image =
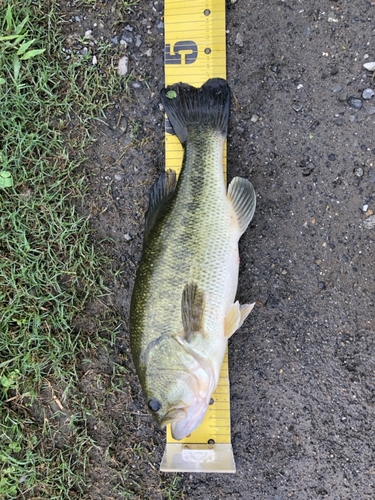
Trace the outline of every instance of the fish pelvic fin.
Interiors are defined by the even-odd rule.
[[[213,78],[208,80],[202,87],[196,88],[188,84],[180,83],[169,86],[161,91],[161,100],[174,131],[181,143],[184,144],[187,140],[192,129],[210,129],[218,131],[225,138],[227,134],[230,109],[230,89],[226,81],[220,78]]]
[[[251,182],[246,179],[238,177],[234,177],[229,185],[227,195],[233,206],[235,212],[237,216],[241,236],[244,233],[252,219],[256,208],[256,194],[252,185]]]
[[[161,214],[166,203],[172,196],[175,190],[177,182],[176,173],[172,170],[168,170],[162,174],[156,181],[151,188],[149,194],[149,204],[145,219],[145,233],[144,238],[147,239],[148,235],[151,231],[154,224]]]
[[[224,337],[229,338],[234,334],[236,330],[240,328],[245,320],[252,310],[255,304],[256,303],[240,305],[238,301],[231,305],[225,317],[224,324]]]
[[[190,283],[185,286],[182,294],[181,309],[182,321],[186,340],[190,342],[194,334],[198,332],[203,332],[203,323],[205,299],[204,298],[204,292],[198,288],[197,283]]]

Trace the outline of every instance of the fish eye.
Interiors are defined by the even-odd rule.
[[[162,406],[162,405],[159,400],[158,400],[155,398],[152,399],[148,401],[148,406],[151,411],[155,412],[159,411]]]

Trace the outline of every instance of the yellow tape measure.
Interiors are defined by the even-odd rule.
[[[207,79],[215,77],[226,78],[225,12],[225,0],[190,0],[186,3],[179,0],[165,0],[164,24],[165,28],[165,76],[166,86],[183,81],[199,88]],[[180,441],[173,440],[169,426],[167,430],[167,443],[160,469],[167,472],[178,471],[187,472],[191,471],[202,472],[235,472],[235,468],[230,437],[230,408],[228,362],[228,353],[226,352],[217,388],[212,396],[212,401],[200,426],[188,436]],[[172,169],[179,173],[182,165],[183,153],[182,147],[176,136],[168,133],[168,121],[166,127],[166,169]],[[223,168],[226,173],[226,155],[224,154]]]

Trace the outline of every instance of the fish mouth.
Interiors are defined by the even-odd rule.
[[[177,407],[170,410],[169,410],[161,420],[160,425],[162,428],[169,424],[171,424],[175,422],[178,422],[186,418],[187,414],[185,408],[181,407]]]
[[[185,418],[171,422],[171,433],[174,440],[180,440],[191,434],[201,423],[205,415],[206,411],[194,413],[194,416],[188,414],[192,412],[185,412]]]
[[[180,440],[191,434],[201,423],[206,413],[208,405],[208,400],[202,400],[190,406],[185,406],[179,405],[170,409],[159,422],[160,427],[162,428],[170,424],[170,428],[173,439]]]

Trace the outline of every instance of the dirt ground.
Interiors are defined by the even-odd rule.
[[[228,177],[249,177],[258,193],[258,205],[253,221],[240,242],[241,259],[238,300],[258,302],[247,323],[229,341],[231,396],[232,439],[237,471],[235,475],[180,474],[184,497],[194,500],[218,499],[301,500],[309,499],[360,500],[375,498],[375,360],[374,313],[375,285],[373,277],[375,226],[371,218],[375,207],[375,97],[362,99],[363,90],[375,87],[372,73],[363,68],[363,63],[375,61],[375,7],[369,0],[232,0],[227,2],[227,78],[234,95],[228,142]],[[130,296],[140,255],[148,190],[164,167],[164,134],[159,92],[163,85],[163,2],[141,0],[123,19],[117,12],[118,3],[111,1],[96,3],[90,8],[66,2],[61,6],[67,21],[66,34],[72,49],[80,50],[78,38],[91,29],[93,38],[113,44],[114,65],[123,54],[128,54],[131,100],[119,90],[115,106],[105,110],[106,117],[93,132],[96,139],[84,167],[90,192],[86,209],[90,212],[96,242],[106,240],[104,247],[113,271],[104,276],[112,292],[111,305],[124,319],[116,334],[116,348],[108,355],[99,351],[91,361],[91,370],[82,366],[82,391],[93,412],[87,424],[97,446],[91,453],[88,469],[91,482],[87,499],[121,499],[125,487],[131,498],[152,499],[171,498],[169,476],[158,472],[166,438],[149,417],[130,357],[128,324]],[[118,391],[108,391],[112,367],[117,363],[127,368]],[[95,328],[92,310],[82,323]],[[121,483],[119,471],[127,471]]]

